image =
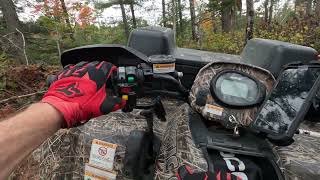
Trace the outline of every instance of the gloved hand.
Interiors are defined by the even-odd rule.
[[[62,127],[70,128],[86,122],[92,118],[115,111],[121,108],[125,105],[125,101],[118,97],[112,96],[111,94],[107,94],[106,89],[107,86],[111,86],[111,84],[106,84],[112,73],[118,69],[115,66],[107,62],[93,62],[89,63],[85,62],[81,62],[73,66],[66,66],[61,73],[57,76],[57,80],[50,85],[48,92],[43,96],[42,102],[49,103],[62,113],[65,121]]]
[[[179,166],[178,172],[176,175],[178,179],[179,180],[224,180],[222,179],[231,180],[241,180],[242,178],[236,176],[230,173],[223,173],[220,171],[215,175],[214,173],[208,172],[202,172],[194,173],[190,167],[188,166],[181,166],[180,168]]]

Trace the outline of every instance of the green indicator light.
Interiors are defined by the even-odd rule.
[[[136,80],[135,79],[134,77],[128,77],[128,83],[132,83]]]

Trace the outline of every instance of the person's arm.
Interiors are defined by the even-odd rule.
[[[115,66],[106,62],[81,62],[76,65],[65,67],[63,71],[57,76],[57,80],[52,84],[43,98],[40,103],[33,104],[26,110],[11,118],[0,123],[0,179],[6,179],[18,164],[29,154],[49,137],[62,127],[71,128],[82,124],[86,122],[91,118],[99,116],[119,109],[125,105],[125,101],[106,92],[107,86],[107,81],[116,70]]]
[[[0,179],[6,179],[18,164],[28,155],[35,149],[40,145],[49,137],[59,130],[63,121],[63,117],[61,113],[52,106],[46,103],[37,103],[32,105],[23,112],[13,117],[3,121],[0,124]]]

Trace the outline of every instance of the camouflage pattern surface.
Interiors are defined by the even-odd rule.
[[[136,110],[131,113],[123,113],[119,111],[95,119],[80,127],[67,130],[61,130],[39,147],[17,170],[10,179],[35,179],[56,180],[83,179],[85,163],[88,162],[92,140],[96,138],[105,141],[118,144],[118,148],[116,154],[114,168],[118,173],[117,179],[124,179],[122,175],[123,162],[126,141],[129,135],[132,130],[145,130],[147,125],[144,117],[140,115],[141,110]],[[183,102],[172,99],[167,99],[163,98],[163,102],[167,115],[167,122],[161,122],[155,119],[155,133],[162,139],[161,150],[156,162],[156,166],[155,179],[159,180],[176,179],[175,174],[179,166],[184,165],[189,165],[196,171],[207,171],[207,164],[204,158],[201,150],[196,147],[191,134],[188,119],[187,109],[189,105]],[[279,163],[288,180],[320,180],[320,139],[303,135],[296,135],[294,143],[287,147],[274,147],[275,151],[279,159]],[[209,82],[214,74],[223,69],[228,68],[235,69],[234,65],[227,63],[215,63],[208,65],[202,69],[196,79],[190,96],[191,104],[197,111],[201,113],[201,107],[195,106],[195,96],[200,87],[209,88]],[[275,79],[267,72],[256,67],[237,64],[236,67],[250,74],[259,79],[266,85],[269,92]],[[240,118],[244,117],[243,126],[251,122],[256,109],[247,109],[245,114],[235,110]],[[304,123],[300,126],[304,129],[320,132],[320,124],[310,123]],[[214,103],[213,99],[208,96],[207,103]]]
[[[210,92],[210,84],[211,80],[215,75],[223,70],[237,70],[245,73],[250,75],[254,77],[266,86],[267,92],[268,93],[270,92],[275,81],[273,75],[269,72],[261,68],[249,65],[237,63],[227,62],[216,62],[205,65],[199,72],[197,76],[191,89],[190,97],[189,97],[191,104],[192,108],[204,116],[207,120],[217,121],[222,123],[222,119],[226,119],[229,117],[234,116],[238,124],[245,126],[249,125],[253,120],[259,107],[254,107],[246,109],[235,109],[223,107],[218,103],[216,99],[213,98]],[[220,108],[223,108],[223,113],[219,116],[213,116],[209,114],[205,111],[205,106],[201,106],[197,105],[196,100],[197,100],[197,96],[200,91],[206,92],[206,104],[213,105]]]
[[[320,138],[315,137],[311,137],[307,135],[295,135],[294,138],[295,142],[289,146],[283,147],[275,147],[276,150],[281,158],[283,166],[283,170],[288,180],[320,180]],[[300,125],[301,129],[309,130],[315,132],[320,132],[320,123],[309,122],[305,122]]]
[[[125,155],[125,145],[131,131],[134,130],[145,130],[147,126],[145,118],[140,115],[141,110],[135,110],[130,113],[124,113],[120,111],[115,112],[91,120],[87,123],[85,125],[70,129],[62,129],[49,139],[28,157],[22,165],[12,174],[11,179],[32,179],[55,180],[83,180],[85,163],[88,163],[89,159],[92,140],[97,139],[117,144],[118,145],[114,163],[114,168],[117,172],[117,179],[125,179],[122,175],[123,158]],[[178,107],[184,102],[162,98],[162,101],[167,114],[167,120],[173,119],[173,116],[177,116],[176,107]],[[161,139],[167,125],[167,122],[162,122],[155,117],[154,122],[154,126],[155,134]],[[150,101],[150,99],[144,99],[143,102]]]
[[[157,158],[157,162],[155,177],[156,180],[163,180],[167,179],[172,180],[178,180],[175,175],[179,167],[183,165],[187,165],[191,167],[195,172],[203,172],[207,171],[207,164],[206,160],[203,155],[202,151],[196,147],[195,143],[192,138],[192,135],[190,130],[187,110],[189,106],[188,104],[184,104],[176,108],[177,117],[176,116],[168,122],[168,125],[163,137],[162,144],[160,149],[160,153]]]
[[[126,137],[131,129],[144,129],[146,125],[144,118],[138,114],[141,111],[135,111],[131,113],[116,112],[96,119],[82,127],[65,130],[61,130],[49,139],[28,158],[16,171],[11,178],[16,180],[33,179],[56,180],[78,180],[83,179],[84,171],[84,165],[88,162],[92,139],[96,138],[119,144],[120,149],[117,152],[117,162],[115,167],[119,170],[117,179],[123,179],[121,175],[121,161],[124,155],[124,146]],[[161,147],[161,151],[158,157],[155,178],[158,180],[175,179],[174,175],[178,167],[183,164],[189,165],[197,171],[207,171],[207,165],[202,153],[195,145],[190,131],[186,109],[189,105],[172,99],[163,101],[167,114],[167,118],[168,122],[163,124],[156,120],[155,127],[157,134],[162,137],[163,142]],[[285,174],[288,180],[320,180],[320,139],[303,135],[296,135],[294,143],[287,147],[275,147],[275,151],[279,157],[279,164],[282,164]],[[304,129],[320,132],[320,124],[304,122],[300,127]]]
[[[125,145],[131,131],[134,130],[145,130],[147,125],[144,117],[140,115],[140,111],[136,110],[131,113],[123,113],[120,111],[115,112],[108,115],[93,119],[83,126],[71,129],[68,134],[51,138],[51,141],[58,141],[54,147],[51,143],[41,149],[49,149],[50,151],[44,153],[42,157],[43,165],[40,165],[40,179],[83,179],[85,163],[89,162],[89,160],[91,145],[93,139],[97,139],[116,144],[118,145],[116,151],[114,163],[114,170],[118,172],[118,178],[123,180],[122,173],[122,165],[125,152]],[[52,167],[48,168],[48,165],[53,165]]]
[[[157,159],[157,165],[155,177],[156,180],[176,180],[175,174],[179,166],[188,165],[196,172],[203,171],[207,171],[207,164],[205,159],[201,150],[196,147],[190,130],[187,109],[189,105],[188,104],[184,104],[176,108],[176,116],[168,122],[167,128],[164,134],[160,153]],[[274,153],[277,158],[277,162],[280,168],[284,173],[287,180],[320,180],[320,139],[303,135],[297,135],[294,137],[295,141],[292,145],[285,147],[274,147]],[[320,123],[316,124],[316,123],[305,122],[301,124],[301,128],[316,132],[320,132]]]

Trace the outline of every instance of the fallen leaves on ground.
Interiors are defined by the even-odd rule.
[[[0,75],[0,101],[14,97],[32,93],[45,90],[46,88],[46,80],[48,75],[52,74],[56,74],[60,70],[60,66],[29,65],[31,66],[19,65],[10,65],[5,68],[2,67]],[[11,114],[20,109],[27,106],[32,103],[37,101],[41,98],[42,94],[36,94],[36,95],[25,97],[19,98],[15,98],[4,103],[0,104],[0,119],[3,119],[7,117]]]

